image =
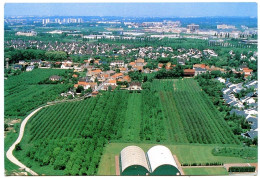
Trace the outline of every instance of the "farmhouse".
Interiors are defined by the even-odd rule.
[[[18,64],[14,64],[16,65],[13,65],[13,69],[17,70],[17,69],[21,70],[22,69],[22,65]]]
[[[90,89],[95,90],[97,87],[97,83],[95,82],[90,82],[82,81],[78,81],[78,84],[75,84],[74,87],[75,88],[79,87],[77,86],[82,86],[84,89],[85,90],[89,88],[92,88]]]
[[[194,76],[195,74],[195,69],[184,69],[184,76]]]
[[[245,77],[251,76],[253,72],[253,70],[248,68],[243,68],[243,72],[245,75]]]
[[[185,61],[186,63],[185,59],[179,58],[178,60],[178,64],[181,65],[185,65]]]
[[[41,60],[34,60],[36,59],[30,61],[31,66],[32,65],[37,64],[39,65],[43,63],[42,62]]]
[[[19,60],[19,64],[23,65],[24,63],[25,65],[25,61],[23,60]]]
[[[195,76],[202,74],[207,72],[207,70],[203,68],[195,68]]]
[[[49,80],[54,81],[58,81],[62,78],[61,77],[57,75],[54,75],[50,77]]]
[[[164,64],[162,63],[158,63],[158,67],[159,69],[163,67]]]
[[[94,97],[98,95],[99,92],[97,91],[93,91],[92,93],[92,97],[93,95]]]
[[[73,62],[71,61],[63,61],[61,67],[63,69],[70,69],[71,66],[72,68]]]
[[[33,64],[32,66],[28,66],[26,69],[26,71],[32,71],[34,68]]]
[[[206,65],[204,64],[194,64],[193,67],[193,69],[197,68],[201,68],[206,69]]]
[[[139,82],[131,82],[129,86],[128,90],[142,90],[141,85],[141,83]]]

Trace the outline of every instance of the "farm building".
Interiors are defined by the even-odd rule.
[[[151,175],[161,176],[164,175],[170,176],[171,175],[180,175],[180,172],[170,150],[166,147],[161,145],[157,145],[149,149],[147,153],[147,157],[148,157],[151,170]]]
[[[194,76],[195,74],[195,69],[184,69],[184,76]]]
[[[121,175],[126,175],[130,176],[139,175],[152,175],[159,176],[166,175],[170,176],[175,175],[180,175],[180,172],[175,161],[171,152],[167,147],[161,145],[157,145],[149,149],[147,153],[145,155],[145,153],[140,147],[136,146],[129,146],[124,148],[120,153],[120,157],[119,161],[120,167],[120,171]]]
[[[147,162],[145,153],[140,147],[136,146],[127,146],[129,147],[125,147],[120,153],[120,167],[121,175],[126,175],[130,176],[137,175],[147,175],[149,172],[149,168]]]
[[[61,80],[61,77],[57,75],[52,75],[54,76],[49,77],[49,80],[53,81],[57,81]]]

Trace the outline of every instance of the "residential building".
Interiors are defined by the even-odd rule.
[[[245,77],[251,76],[253,74],[253,70],[248,68],[243,68],[243,72],[245,75]]]
[[[195,68],[195,76],[202,74],[207,72],[207,70],[203,68]]]
[[[57,75],[52,75],[54,76],[49,77],[49,80],[53,81],[57,81],[61,80],[61,77]]]
[[[36,60],[34,59],[30,61],[30,65],[35,65],[36,64],[41,65],[42,63],[42,61],[40,60]]]
[[[102,73],[102,70],[101,69],[97,69],[95,70],[91,70],[87,72],[87,76],[92,76],[97,75]]]
[[[128,88],[128,90],[142,90],[141,85],[141,83],[139,82],[131,82]]]
[[[184,76],[192,76],[192,78],[195,74],[195,69],[184,69]]]
[[[13,67],[13,69],[17,70],[21,70],[23,66],[19,64],[14,64]]]
[[[110,64],[111,67],[117,67],[115,66],[120,67],[124,67],[124,63],[125,64],[123,60],[115,60],[117,61],[112,61]]]
[[[26,71],[32,71],[34,68],[34,66],[28,66],[26,69]]]

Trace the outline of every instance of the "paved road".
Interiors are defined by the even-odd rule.
[[[13,154],[13,150],[14,150],[16,145],[22,140],[24,132],[25,127],[28,120],[36,113],[44,107],[46,107],[47,106],[43,106],[39,108],[34,111],[25,118],[21,124],[20,129],[19,135],[17,139],[9,149],[6,153],[7,158],[12,162],[21,168],[28,172],[32,175],[33,175],[37,176],[38,174],[30,169],[30,168],[27,167],[18,160]]]
[[[104,84],[106,81],[102,83],[93,91],[97,91],[101,90],[102,87],[103,89]]]

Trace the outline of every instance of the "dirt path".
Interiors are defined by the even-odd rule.
[[[14,150],[16,145],[22,140],[24,132],[25,127],[28,120],[36,113],[44,107],[46,107],[47,106],[43,106],[35,110],[26,117],[21,124],[20,129],[19,135],[17,139],[12,145],[6,153],[7,158],[12,162],[21,168],[28,172],[32,175],[36,175],[37,176],[38,174],[30,169],[30,168],[27,167],[18,160],[13,154],[13,150]]]
[[[175,83],[174,82],[173,84],[174,92],[176,89]]]
[[[116,172],[116,176],[120,176],[120,168],[119,161],[119,157],[117,154],[115,157],[115,164]]]
[[[221,167],[225,167],[222,165],[217,165],[215,166],[182,166],[182,168],[208,168]]]
[[[185,174],[179,161],[176,155],[173,155],[173,157],[181,174],[181,175],[185,175]]]
[[[48,102],[47,105],[40,107],[39,108],[35,110],[26,117],[21,124],[20,129],[19,135],[17,139],[8,150],[6,153],[7,158],[13,163],[20,167],[21,168],[28,172],[32,175],[33,175],[37,176],[38,174],[27,167],[18,160],[13,154],[13,150],[14,150],[16,145],[21,142],[21,141],[23,137],[25,127],[29,119],[36,113],[43,108],[46,107],[59,103],[62,103],[60,102]],[[69,102],[78,101],[76,100],[71,100],[67,101],[61,101],[64,102]]]

